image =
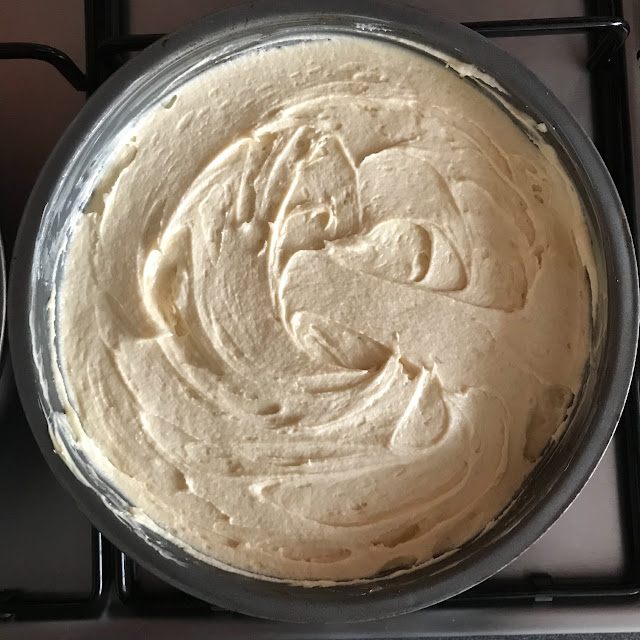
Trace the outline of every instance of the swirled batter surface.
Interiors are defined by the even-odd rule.
[[[589,286],[584,270],[592,255],[582,211],[570,182],[551,150],[533,143],[495,103],[443,65],[399,47],[347,36],[298,44],[244,56],[202,74],[147,117],[104,174],[73,235],[65,265],[58,337],[71,412],[102,455],[101,471],[144,513],[165,531],[216,562],[262,575],[301,580],[362,578],[393,568],[418,564],[467,541],[505,508],[565,416],[580,385],[589,343]]]

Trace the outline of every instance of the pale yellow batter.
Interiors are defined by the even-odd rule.
[[[249,54],[201,75],[147,117],[111,165],[77,225],[66,259],[58,337],[70,419],[80,440],[93,443],[87,453],[140,512],[173,537],[216,562],[263,575],[297,580],[352,579],[421,563],[459,545],[484,528],[506,506],[565,417],[579,386],[588,350],[590,289],[584,271],[593,259],[580,203],[551,149],[532,142],[501,108],[449,68],[399,47],[343,36]]]

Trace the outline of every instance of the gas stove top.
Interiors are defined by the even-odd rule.
[[[582,494],[553,527],[521,557],[490,580],[440,605],[398,618],[354,625],[311,627],[256,620],[212,607],[164,584],[121,553],[92,527],[51,475],[31,435],[15,389],[10,358],[6,356],[0,380],[0,422],[3,437],[0,458],[0,637],[152,636],[160,638],[209,632],[228,637],[365,638],[468,634],[640,630],[640,447],[637,379],[633,384],[615,439]],[[1,149],[0,160],[0,228],[9,257],[22,210],[37,173],[58,136],[95,88],[136,52],[163,34],[199,17],[235,3],[223,0],[193,0],[177,3],[166,0],[85,0],[83,11],[79,1],[8,0],[0,26],[0,43],[0,70],[4,97],[0,102]],[[637,213],[634,190],[633,158],[640,152],[640,71],[637,60],[640,7],[635,1],[599,1],[588,3],[570,0],[531,3],[415,0],[410,4],[463,23],[491,38],[533,70],[567,106],[596,143],[618,187],[636,241]],[[15,45],[28,40],[42,45]]]

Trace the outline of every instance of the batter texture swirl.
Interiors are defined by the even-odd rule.
[[[579,199],[554,153],[542,143],[534,144],[502,108],[443,65],[399,47],[343,36],[248,54],[202,74],[147,117],[110,165],[77,224],[66,259],[59,318],[61,368],[75,421],[103,456],[94,463],[143,512],[162,529],[213,561],[262,575],[294,580],[348,580],[419,564],[460,545],[484,528],[509,502],[546,445],[561,426],[579,387],[589,345],[589,283],[584,273],[593,258]]]

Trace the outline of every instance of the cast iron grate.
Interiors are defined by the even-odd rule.
[[[87,597],[73,597],[66,599],[57,594],[45,593],[30,593],[12,590],[0,591],[0,622],[5,622],[17,620],[52,620],[75,619],[99,617],[104,609],[113,574],[112,549],[109,544],[97,530],[92,529],[91,587]],[[4,549],[0,553],[9,551]]]
[[[627,212],[634,212],[635,200],[631,159],[631,144],[625,61],[622,46],[629,32],[629,26],[621,17],[621,3],[617,0],[596,0],[590,3],[590,16],[466,23],[468,27],[490,38],[572,34],[587,34],[591,40],[591,54],[587,64],[591,77],[595,142],[615,182]],[[640,459],[638,379],[634,378],[628,400],[617,431],[619,465],[623,476],[621,501],[625,508],[627,545],[629,553],[625,575],[617,582],[558,581],[547,575],[533,575],[526,581],[509,582],[490,580],[438,606],[484,606],[563,601],[586,603],[594,600],[614,602],[637,597],[640,593]],[[101,534],[94,530],[92,592],[86,600],[53,601],[44,594],[33,594],[0,592],[0,620],[27,619],[47,620],[98,617],[104,608],[113,570],[116,576],[116,592],[120,600],[134,612],[147,615],[178,616],[228,613],[172,588],[162,589],[159,593],[145,589],[138,578],[145,572],[122,552],[113,553]],[[27,58],[41,60],[53,65],[75,89],[90,94],[133,54],[161,38],[164,34],[127,34],[125,27],[125,0],[85,0],[86,72],[82,72],[65,53],[52,47],[33,43],[0,43],[0,58],[9,59]],[[637,220],[630,214],[629,221],[637,247]]]

